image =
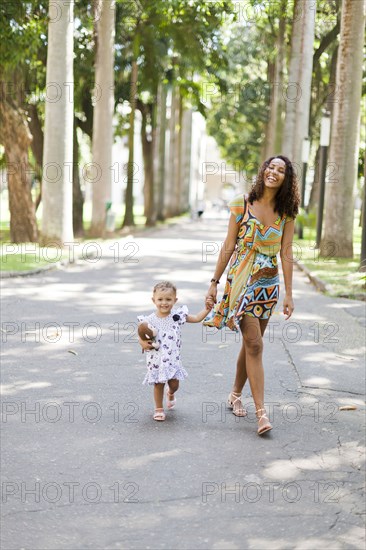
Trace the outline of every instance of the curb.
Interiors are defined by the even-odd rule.
[[[69,262],[57,262],[54,264],[45,266],[26,271],[0,271],[0,279],[4,279],[20,277],[25,277],[35,275],[41,273],[58,269],[69,264]]]
[[[313,274],[306,266],[302,264],[298,261],[295,262],[295,264],[300,271],[304,272],[307,277],[317,290],[323,293],[328,293],[332,296],[332,286],[326,283]],[[363,293],[358,294],[356,293],[351,295],[345,294],[341,294],[334,296],[337,298],[344,298],[355,301],[366,302],[366,295]]]
[[[172,227],[177,225],[187,218],[182,215],[182,220],[171,218],[171,221],[167,220],[165,223],[158,226],[146,227],[139,227],[133,226],[127,227],[120,231],[120,233],[115,233],[111,236],[104,239],[105,240],[109,240],[113,238],[122,239],[137,236],[149,235],[159,231],[167,227]],[[56,270],[62,268],[77,262],[71,262],[64,260],[53,263],[54,264],[36,268],[32,270],[22,271],[0,271],[0,279],[5,279],[31,276],[39,274],[44,272]],[[191,221],[188,217],[187,221]]]
[[[331,292],[331,287],[312,273],[306,266],[302,264],[298,261],[296,261],[295,264],[299,269],[301,271],[305,273],[309,279],[312,284],[314,285],[317,290],[324,293],[327,292]]]

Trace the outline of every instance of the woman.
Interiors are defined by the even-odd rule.
[[[235,331],[241,330],[242,336],[242,347],[239,353],[234,384],[228,399],[228,405],[236,416],[245,416],[246,412],[242,405],[241,394],[247,379],[249,380],[258,422],[258,434],[260,435],[272,429],[264,407],[264,374],[262,362],[263,336],[270,317],[278,300],[279,290],[279,278],[276,253],[280,251],[285,287],[285,296],[283,302],[283,310],[287,320],[294,311],[292,292],[293,259],[292,246],[294,231],[294,220],[298,212],[299,200],[298,186],[291,162],[284,156],[279,155],[266,160],[260,169],[257,179],[248,196],[238,196],[229,203],[231,214],[226,238],[218,258],[215,271],[206,297],[207,303],[216,302],[219,281],[230,259],[230,266],[222,300],[203,321],[205,325],[221,328],[226,326]]]

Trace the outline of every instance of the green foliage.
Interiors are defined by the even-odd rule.
[[[286,22],[286,38],[287,56],[289,58],[294,4],[285,0],[277,2],[265,2],[261,0],[248,0],[243,8],[240,3],[236,29],[232,28],[225,52],[230,61],[228,67],[220,72],[221,81],[230,93],[224,93],[222,86],[215,93],[211,93],[208,129],[218,142],[223,156],[233,164],[245,169],[254,176],[254,167],[259,163],[265,139],[265,130],[269,112],[269,103],[271,91],[269,80],[269,68],[277,56],[276,39],[278,33],[280,18]],[[317,139],[320,125],[319,121],[322,109],[326,102],[337,101],[337,92],[330,80],[331,65],[339,31],[340,0],[320,0],[317,4],[314,51],[314,65],[311,112],[311,138]]]
[[[225,85],[209,96],[210,107],[208,117],[208,130],[218,142],[224,158],[244,169],[256,165],[259,159],[262,143],[265,138],[264,131],[268,113],[270,86],[267,80],[267,66],[265,52],[269,52],[261,40],[262,30],[255,25],[244,25],[240,22],[232,31],[230,40],[227,45],[226,52],[229,62],[227,69],[220,72],[220,76]],[[203,86],[208,86],[212,83],[203,83]]]
[[[306,228],[315,229],[316,225],[316,223],[317,213],[313,210],[307,212],[304,208],[300,208],[298,214],[296,218],[296,224],[301,227]]]
[[[27,66],[33,69],[33,65],[37,66],[39,60],[38,55],[39,50],[45,43],[47,31],[47,18],[48,2],[44,1],[32,0],[27,2],[15,1],[7,1],[0,4],[1,55],[0,66],[3,72],[7,72],[23,66]]]
[[[191,97],[199,109],[203,111],[204,107],[200,101],[200,87],[197,81],[197,75],[216,75],[219,69],[226,64],[225,49],[222,42],[221,30],[224,18],[233,12],[233,2],[221,1],[216,2],[197,0],[157,0],[153,2],[146,0],[141,0],[137,3],[122,0],[117,5],[116,60],[116,91],[120,102],[128,100],[130,75],[133,52],[133,40],[137,33],[140,38],[140,46],[137,58],[139,70],[138,95],[145,102],[154,102],[159,82],[164,80],[178,84],[186,96]]]

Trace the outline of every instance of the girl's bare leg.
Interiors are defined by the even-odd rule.
[[[163,404],[164,388],[165,384],[163,383],[156,383],[158,384],[154,384],[154,393],[155,409],[163,409]]]
[[[178,390],[179,386],[179,380],[175,379],[170,379],[169,381],[168,379],[169,394],[172,396]]]
[[[174,394],[178,390],[179,386],[179,380],[175,379],[170,379],[169,381],[168,379],[167,398],[167,405],[168,409],[171,409],[175,407],[176,401]]]

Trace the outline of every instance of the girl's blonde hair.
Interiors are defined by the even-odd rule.
[[[175,285],[172,283],[168,281],[163,281],[156,284],[153,289],[153,293],[155,293],[157,291],[172,290],[175,294],[177,293],[177,289]]]

